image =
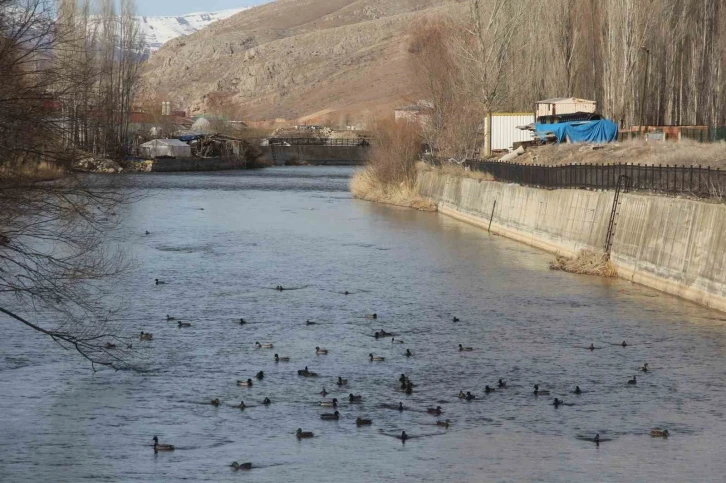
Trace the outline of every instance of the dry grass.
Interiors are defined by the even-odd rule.
[[[695,166],[701,165],[717,168],[726,168],[726,142],[710,143],[700,143],[689,140],[683,140],[679,142],[648,142],[637,140],[631,140],[623,142],[601,145],[573,144],[548,145],[530,149],[514,161],[518,163],[545,165],[553,166],[571,164],[615,164],[619,163],[676,165]]]
[[[422,162],[418,162],[416,166],[417,172],[435,172],[441,175],[446,175],[473,179],[481,181],[493,181],[494,177],[490,174],[482,171],[472,171],[460,165],[452,163],[447,163],[440,166],[435,166]]]
[[[65,176],[67,173],[63,167],[51,162],[41,161],[35,162],[13,163],[8,165],[0,165],[0,178],[18,178],[29,179],[35,181],[49,181],[59,179]]]
[[[557,256],[550,264],[550,268],[554,270],[560,270],[572,273],[580,274],[593,275],[610,278],[617,277],[617,272],[616,268],[605,253],[588,250],[581,250],[575,258]]]
[[[436,211],[437,207],[433,201],[421,197],[417,192],[415,188],[404,182],[397,184],[386,183],[379,179],[374,169],[369,166],[355,173],[350,182],[350,188],[351,192],[355,197],[363,200],[413,208],[423,211]]]

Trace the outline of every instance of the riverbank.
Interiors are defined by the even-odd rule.
[[[691,200],[624,193],[616,217],[611,257],[620,277],[726,312],[726,258],[723,254],[726,247],[726,206]],[[418,194],[435,202],[441,213],[486,229],[491,225],[491,231],[562,256],[574,256],[582,250],[602,251],[605,244],[615,192],[597,192],[582,190],[546,190],[490,181],[480,181],[429,171],[419,173],[417,185]]]

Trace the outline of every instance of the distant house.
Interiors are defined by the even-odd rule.
[[[146,158],[174,157],[191,157],[191,147],[184,142],[177,139],[155,139],[141,145],[140,148],[141,155]]]
[[[536,117],[539,118],[542,116],[553,116],[565,114],[582,113],[595,113],[597,105],[596,101],[589,100],[572,97],[566,98],[555,98],[543,100],[536,103]]]

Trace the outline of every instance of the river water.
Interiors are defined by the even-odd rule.
[[[128,179],[149,190],[149,196],[132,206],[119,238],[137,263],[117,284],[114,298],[125,306],[121,316],[129,330],[153,332],[154,341],[141,345],[139,363],[146,372],[104,370],[94,374],[83,360],[5,319],[0,352],[0,481],[315,481],[319,482],[426,481],[723,481],[726,468],[721,440],[726,431],[726,331],[721,314],[621,280],[612,281],[549,271],[547,254],[437,214],[417,212],[353,200],[347,191],[348,168],[274,168],[261,171],[137,176]],[[323,385],[341,401],[339,421],[320,420]],[[178,447],[173,453],[152,453],[152,436]],[[399,391],[397,378],[405,372],[416,385],[411,396]],[[405,345],[371,337],[380,328],[398,335]],[[260,370],[266,377],[249,388],[236,386],[235,380],[253,377]],[[648,433],[654,427],[667,428],[673,436],[666,440],[651,438]],[[500,377],[509,381],[506,389],[484,395],[484,385],[494,386]],[[251,472],[233,472],[228,465],[233,461],[254,463]],[[299,427],[315,433],[314,439],[298,441],[293,433]],[[179,329],[166,314],[192,322],[192,327]],[[531,387],[537,383],[553,395],[534,397]],[[470,403],[457,398],[460,389],[478,395]],[[308,366],[319,378],[299,377],[296,371]],[[355,427],[357,416],[373,419],[373,426]],[[405,444],[391,436],[405,430],[412,438]],[[586,440],[598,433],[608,441],[598,446]],[[432,405],[444,408],[439,418],[425,412]],[[274,343],[274,350],[255,349],[254,342]],[[554,395],[574,405],[553,408]],[[361,403],[348,403],[349,392],[364,396]],[[346,389],[335,386],[338,375],[350,380]],[[401,401],[408,410],[400,412],[385,407]],[[437,419],[451,419],[449,429],[434,425]],[[276,365],[273,353],[293,359]],[[370,362],[369,352],[387,358],[382,362]],[[315,346],[327,347],[329,355],[315,355]],[[243,399],[250,407],[243,411],[232,407]],[[207,404],[211,398],[221,398],[220,408]],[[475,351],[458,352],[460,342]],[[638,385],[625,384],[637,372]],[[235,322],[242,316],[250,323],[242,327]],[[636,371],[648,361],[650,373]],[[155,287],[155,277],[170,283]],[[603,349],[585,350],[591,342]],[[585,393],[571,394],[577,384]]]

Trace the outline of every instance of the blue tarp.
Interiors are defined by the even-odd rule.
[[[543,138],[549,133],[553,133],[556,137],[558,143],[564,142],[581,143],[579,142],[604,143],[617,141],[618,137],[618,128],[617,124],[609,120],[598,120],[596,121],[590,121],[568,122],[553,124],[535,124],[535,137]]]
[[[193,141],[199,139],[203,137],[203,135],[198,135],[194,134],[196,135],[187,135],[179,136],[176,138],[183,142],[187,142]]]

